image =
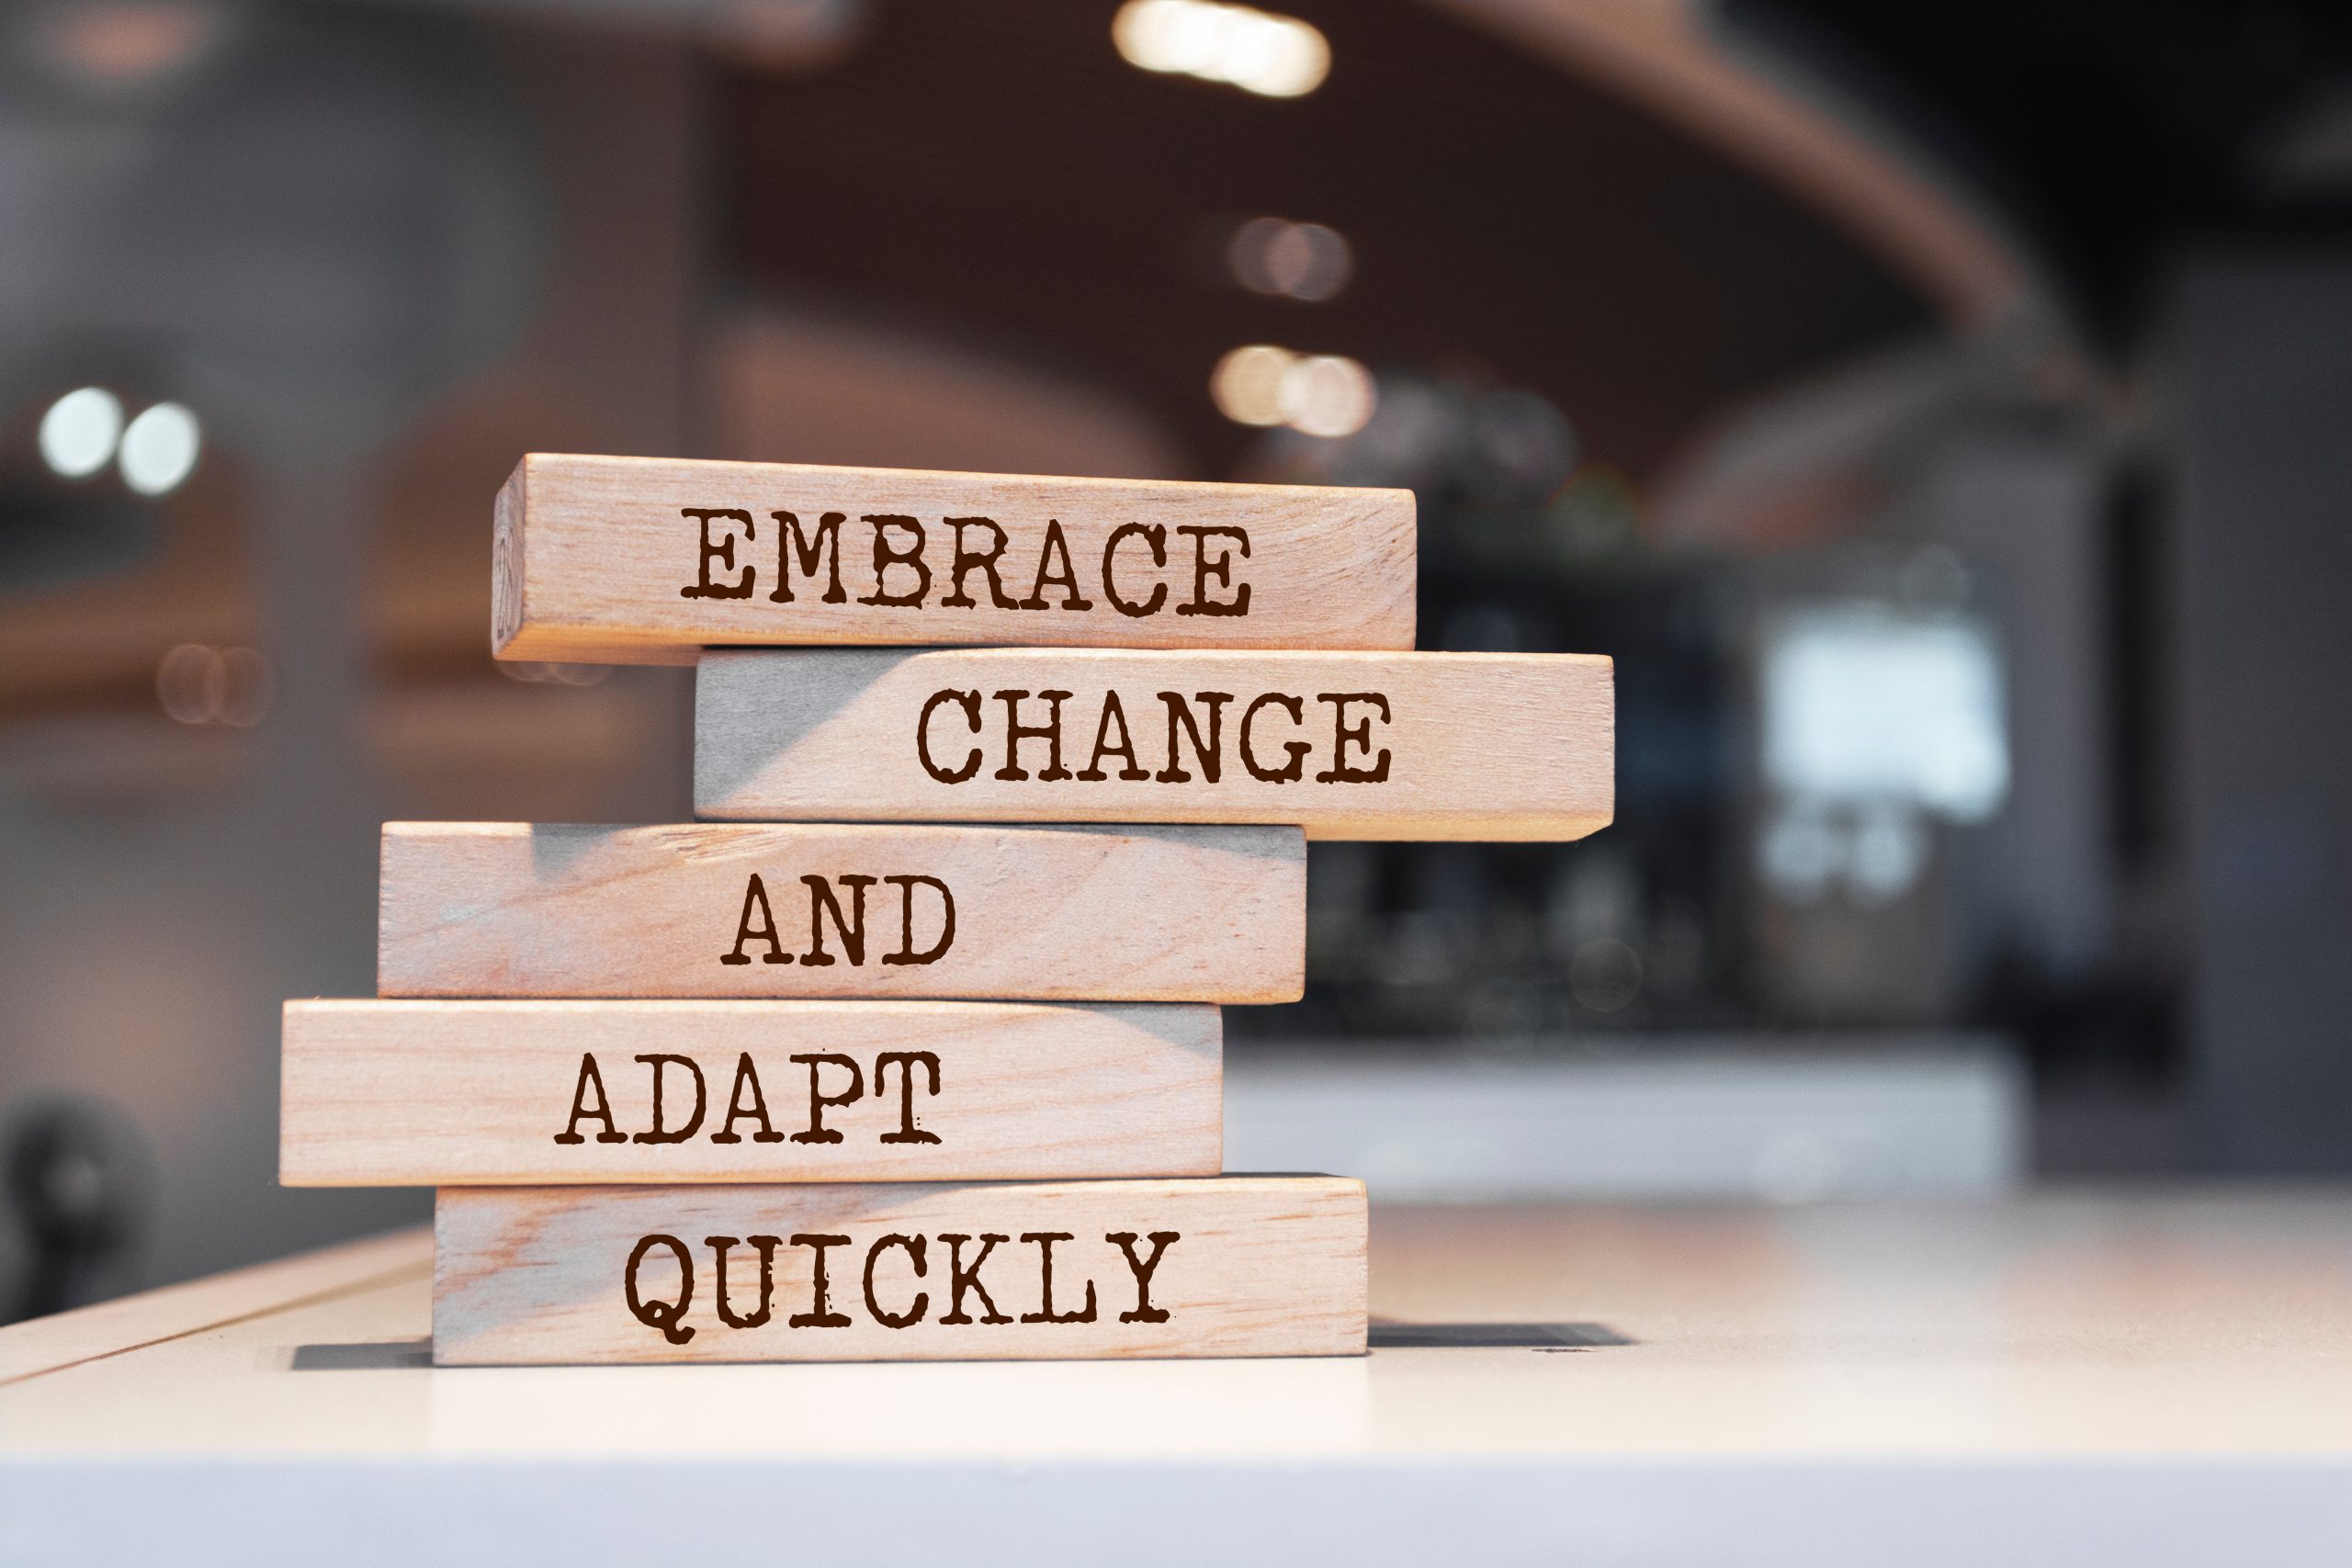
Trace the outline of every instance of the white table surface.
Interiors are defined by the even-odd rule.
[[[2196,1563],[2352,1563],[2352,1191],[2205,1191],[2153,1197],[2065,1193],[1980,1206],[1374,1208],[1372,1272],[1374,1317],[1390,1325],[1532,1324],[1548,1346],[1396,1346],[1449,1333],[1377,1327],[1373,1355],[1350,1359],[432,1370],[428,1365],[430,1237],[409,1232],[0,1330],[0,1562],[993,1562]]]

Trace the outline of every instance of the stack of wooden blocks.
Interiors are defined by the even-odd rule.
[[[1609,661],[1581,656],[1414,653],[1415,519],[1408,491],[1116,481],[531,455],[497,500],[492,648],[503,659],[697,665],[694,825],[628,828],[396,822],[383,830],[379,999],[288,1002],[284,1023],[281,1177],[288,1184],[436,1186],[436,1363],[1360,1354],[1366,1345],[1366,1194],[1349,1179],[1223,1175],[1221,1004],[1295,1000],[1304,987],[1306,839],[1572,839],[1610,819],[1613,708]]]

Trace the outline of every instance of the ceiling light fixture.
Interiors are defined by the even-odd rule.
[[[182,404],[160,401],[140,413],[122,433],[119,447],[119,468],[125,482],[134,492],[150,497],[162,496],[178,487],[194,468],[201,451],[201,433],[195,414]]]
[[[1123,57],[1140,69],[1159,73],[1183,74],[1236,86],[1259,96],[1284,98],[1302,96],[1321,85],[1330,70],[1330,50],[1323,33],[1304,20],[1213,0],[1127,0],[1113,18],[1113,40]]]
[[[55,474],[67,479],[84,479],[100,470],[114,456],[122,434],[122,409],[119,400],[107,389],[90,385],[64,394],[45,412],[39,427],[38,443],[43,460]]]
[[[1352,274],[1352,251],[1343,234],[1326,225],[1268,216],[1251,219],[1237,227],[1227,247],[1227,261],[1236,281],[1254,292],[1312,303],[1329,300],[1343,291]]]
[[[28,53],[40,64],[80,87],[112,93],[138,92],[188,74],[216,52],[235,28],[235,15],[225,0],[73,0],[66,4],[22,8],[33,14],[20,35]]]
[[[1327,355],[1303,357],[1283,375],[1281,398],[1286,423],[1306,434],[1336,438],[1353,434],[1370,421],[1377,402],[1374,377],[1361,363],[1343,355]]]
[[[1370,421],[1377,403],[1376,382],[1369,370],[1356,359],[1336,355],[1302,355],[1276,345],[1252,344],[1235,349],[1221,358],[1211,376],[1211,394],[1221,412],[1237,423],[1264,427],[1286,425],[1306,434],[1334,438],[1353,434]]]
[[[1259,426],[1274,426],[1284,423],[1281,399],[1282,380],[1297,358],[1290,351],[1272,345],[1253,344],[1234,349],[1221,358],[1211,376],[1211,394],[1221,413],[1237,423]]]

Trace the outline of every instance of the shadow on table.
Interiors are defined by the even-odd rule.
[[[1373,1349],[1447,1348],[1577,1349],[1631,1345],[1637,1342],[1600,1323],[1459,1323],[1413,1324],[1374,1321],[1370,1327],[1370,1346]]]
[[[1525,1348],[1540,1350],[1584,1349],[1633,1345],[1633,1339],[1601,1324],[1458,1323],[1418,1324],[1374,1322],[1369,1331],[1371,1348]],[[297,1371],[374,1371],[425,1368],[431,1366],[431,1340],[427,1338],[404,1341],[305,1344],[296,1348],[290,1366]]]
[[[420,1339],[383,1342],[304,1344],[296,1348],[291,1363],[292,1370],[380,1371],[426,1368],[431,1366],[431,1339]]]

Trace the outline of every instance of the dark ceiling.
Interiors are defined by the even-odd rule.
[[[1803,62],[1962,174],[2031,239],[2077,315],[2111,351],[2127,351],[2145,326],[2169,265],[2186,247],[2212,243],[2334,242],[2352,238],[2352,166],[2338,167],[2330,180],[2298,184],[2287,148],[2305,117],[2335,106],[2338,163],[2352,156],[2352,6],[2344,0],[1724,0],[1724,25]]]
[[[1741,166],[1600,91],[1412,0],[1306,0],[1284,6],[1328,33],[1335,65],[1319,92],[1284,102],[1130,68],[1111,44],[1112,0],[1027,0],[1016,6],[903,0],[884,6],[857,52],[828,72],[784,78],[738,70],[720,85],[722,254],[749,285],[895,316],[1088,377],[1145,401],[1186,442],[1204,472],[1231,471],[1250,433],[1222,420],[1205,395],[1210,368],[1226,349],[1254,340],[1531,388],[1551,396],[1577,427],[1587,451],[1644,473],[1730,400],[1931,319],[1923,298],[1837,229]],[[1256,212],[1334,224],[1354,243],[1356,280],[1340,299],[1317,307],[1262,299],[1221,283],[1203,260],[1204,231]]]

